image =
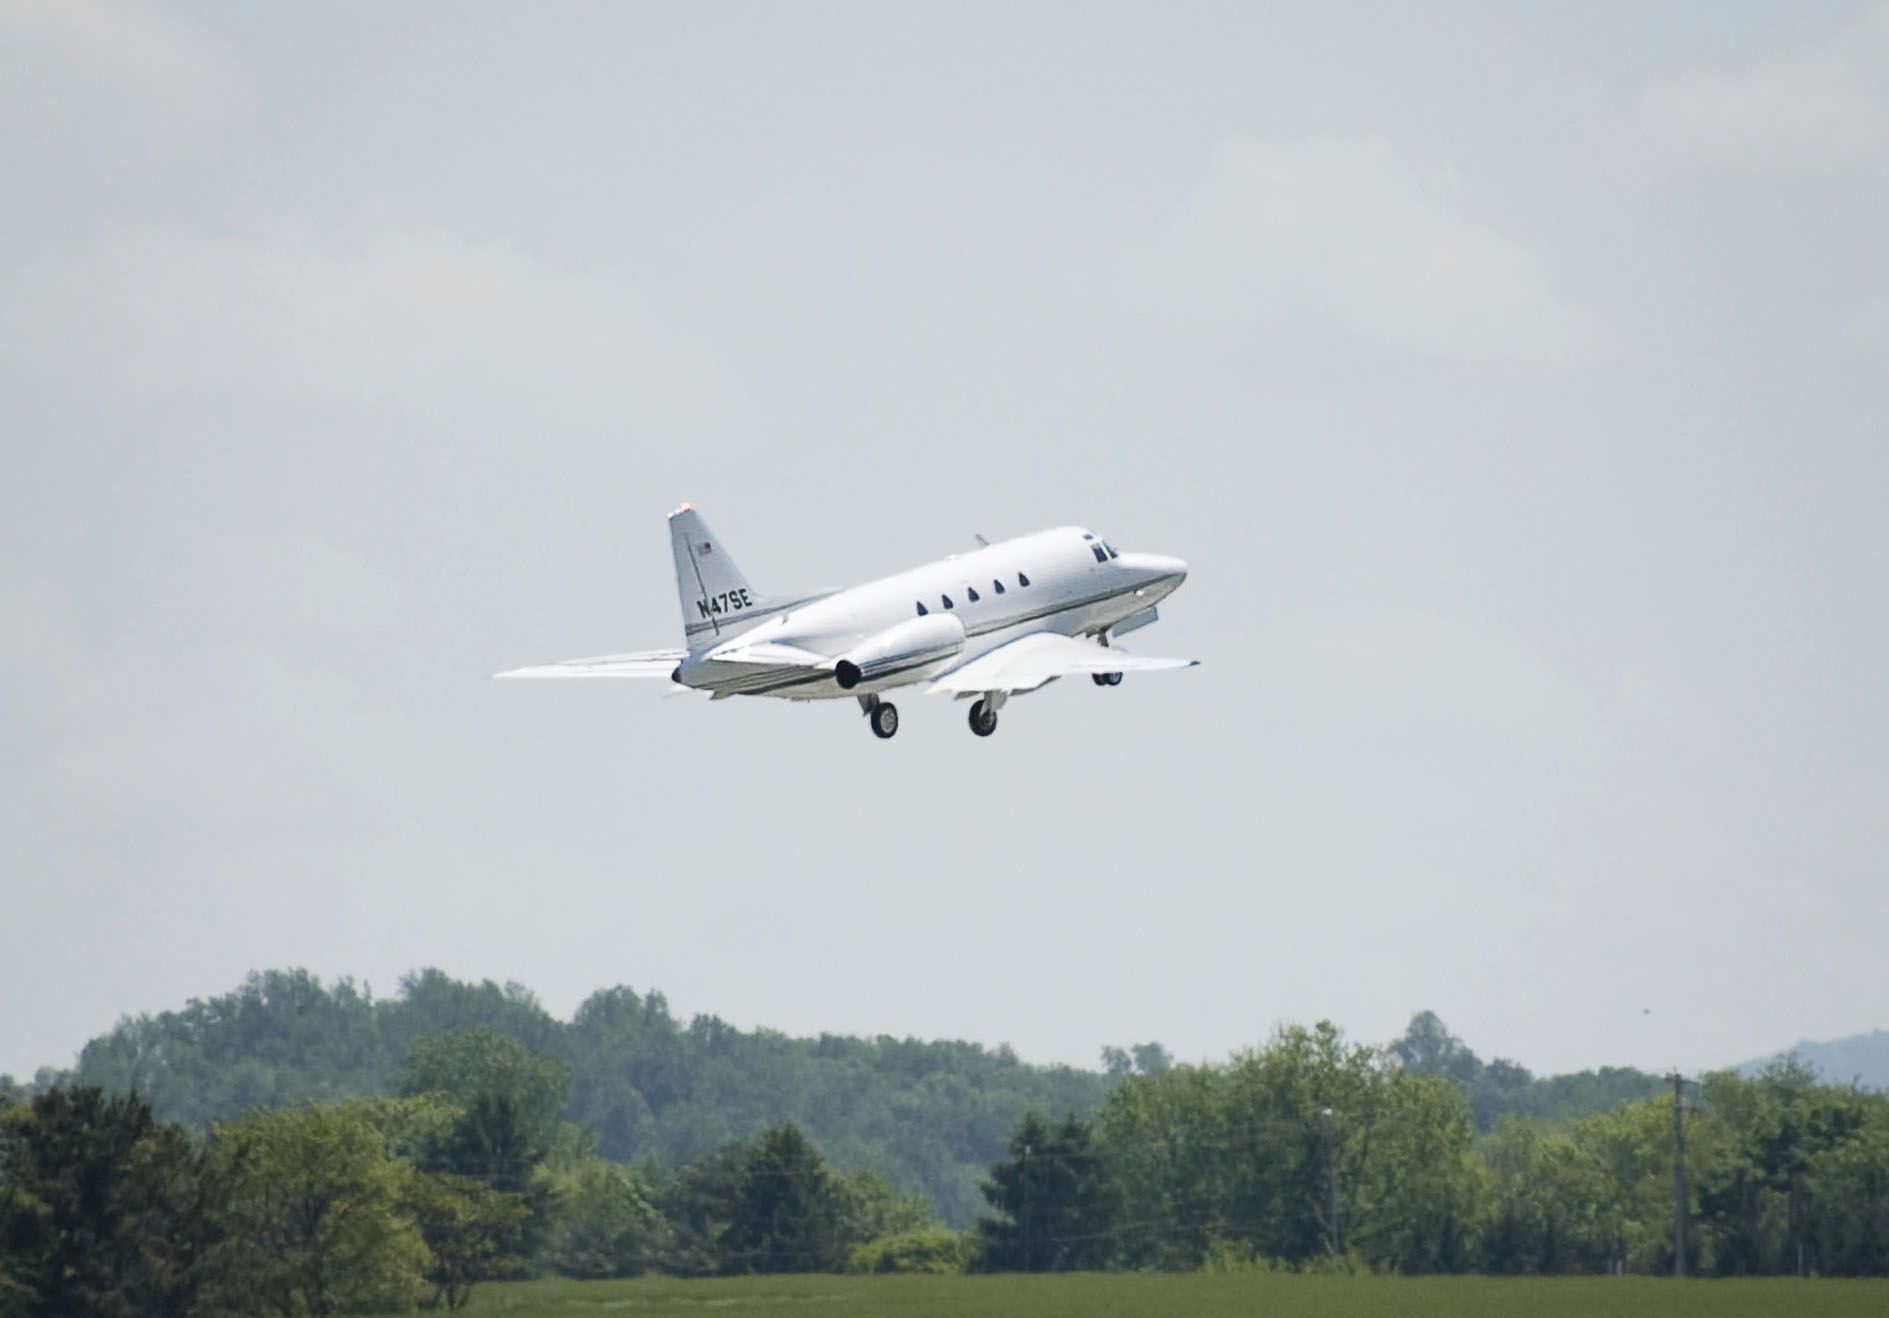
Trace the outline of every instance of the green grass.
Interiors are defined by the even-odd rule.
[[[887,1277],[808,1276],[686,1280],[666,1278],[589,1282],[561,1280],[480,1285],[471,1297],[473,1312],[525,1318],[656,1318],[663,1315],[912,1315],[918,1318],[974,1318],[1014,1314],[1042,1318],[1123,1318],[1171,1314],[1184,1318],[1346,1318],[1352,1317],[1476,1318],[1512,1315],[1699,1318],[1865,1316],[1889,1315],[1889,1280],[1800,1280],[1680,1281],[1651,1278],[1406,1278],[1241,1274],[1072,1274],[1055,1276]]]

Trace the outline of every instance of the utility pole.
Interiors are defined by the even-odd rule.
[[[1684,1277],[1686,1270],[1686,1246],[1688,1211],[1688,1202],[1685,1179],[1684,1079],[1676,1070],[1668,1077],[1673,1085],[1674,1178],[1673,1273],[1674,1277]]]
[[[1342,1234],[1339,1216],[1338,1154],[1334,1110],[1327,1106],[1322,1112],[1325,1124],[1328,1171],[1329,1213],[1329,1240],[1334,1256],[1341,1256],[1343,1252]]]
[[[1022,1154],[1020,1168],[1020,1182],[1022,1210],[1023,1272],[1033,1271],[1030,1247],[1030,1212],[1029,1193],[1030,1187],[1028,1165],[1031,1149],[1026,1143],[1022,1148]]]

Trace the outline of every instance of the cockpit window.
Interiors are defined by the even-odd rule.
[[[1098,563],[1104,563],[1108,561],[1108,556],[1105,552],[1103,546],[1099,543],[1092,543],[1090,547],[1094,557]]]
[[[1112,545],[1107,542],[1102,542],[1103,547],[1106,551],[1109,558],[1112,559],[1119,557],[1118,553]]]

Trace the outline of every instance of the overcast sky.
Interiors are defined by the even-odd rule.
[[[618,982],[748,1027],[1008,1041],[1027,1059],[1094,1065],[1101,1045],[1159,1038],[1184,1059],[1213,1059],[1320,1016],[1378,1042],[1430,1007],[1478,1049],[1536,1067],[1709,1065],[1889,1023],[1889,7],[1850,4],[1318,5],[197,5],[0,2],[0,1071],[63,1063],[119,1017],[229,990],[252,968],[300,966],[390,992],[410,968],[526,983],[557,1013]],[[987,742],[948,699],[906,693],[899,738],[876,742],[852,703],[698,702],[634,683],[493,684],[498,668],[680,640],[664,514],[691,498],[763,591],[848,584],[1017,532],[1079,521],[1123,546],[1185,556],[1193,576],[1136,646],[1204,664],[1106,689],[1066,681],[1011,705]]]

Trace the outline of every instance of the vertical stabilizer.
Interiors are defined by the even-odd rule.
[[[690,651],[703,650],[747,630],[775,610],[751,586],[721,542],[688,503],[670,514],[669,521],[685,638]]]

